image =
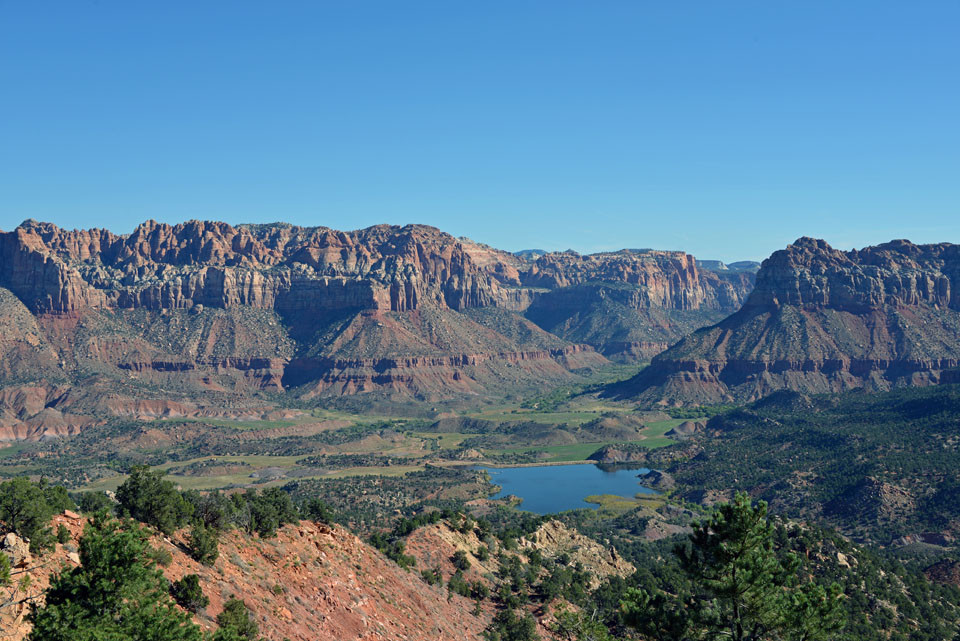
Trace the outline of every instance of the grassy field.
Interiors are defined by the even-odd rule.
[[[662,436],[667,432],[677,426],[686,421],[688,419],[666,419],[664,420],[648,423],[642,431],[643,434],[649,438],[653,437]]]
[[[462,441],[476,435],[467,433],[433,432],[411,432],[410,435],[414,437],[426,440],[436,440],[440,449],[457,449]]]
[[[676,442],[664,434],[669,431],[687,419],[668,419],[648,424],[641,432],[646,438],[640,442],[646,448],[654,449],[670,445]]]
[[[208,490],[253,485],[264,487],[287,483],[290,479],[284,478],[258,483],[256,477],[251,477],[252,473],[268,468],[292,469],[307,456],[230,455],[202,457],[182,461],[170,462],[156,466],[152,469],[166,470],[212,459],[221,464],[242,463],[252,466],[236,474],[204,476],[191,476],[176,474],[168,474],[164,477],[184,489]],[[421,465],[393,465],[388,467],[354,467],[323,474],[298,476],[297,479],[316,478],[339,478],[353,476],[375,474],[385,476],[401,476],[410,472],[425,469]],[[117,475],[111,477],[103,478],[77,489],[83,491],[115,491],[126,479],[128,475]]]
[[[543,462],[567,462],[582,461],[586,460],[588,456],[604,445],[603,444],[591,443],[577,443],[577,444],[550,446],[539,446],[515,448],[507,448],[499,450],[491,450],[487,453],[500,454],[511,454],[533,452],[550,454],[550,457],[543,459]]]
[[[305,456],[238,455],[202,457],[166,463],[156,467],[167,472],[169,479],[185,489],[203,490],[241,486],[265,486],[288,482],[287,478],[265,480],[251,475],[266,468],[294,469]],[[402,437],[379,435],[376,431],[333,447],[332,452],[342,454],[373,454],[415,459],[431,456],[431,452],[455,450],[476,434],[424,430],[422,422],[406,431],[400,422],[390,429],[401,433]],[[551,411],[523,408],[517,404],[496,406],[471,416],[501,422],[528,420],[546,424],[577,426],[612,412],[630,412],[631,408],[588,397],[572,400]],[[266,430],[325,420],[344,420],[352,424],[391,419],[386,416],[370,416],[323,409],[316,409],[297,417],[280,420],[234,420],[219,418],[162,419],[166,422],[189,421],[238,430]],[[483,450],[488,455],[536,453],[547,455],[539,463],[559,463],[582,462],[603,445],[621,445],[623,441],[603,441],[547,446],[505,446]],[[327,473],[318,473],[317,478],[333,478],[370,474],[396,476],[423,468],[420,460],[400,461],[400,465],[381,467],[368,466],[340,469]],[[648,448],[663,447],[674,442],[664,434],[684,420],[669,419],[650,423],[641,432],[645,439],[637,442]],[[224,465],[239,464],[250,466],[236,472],[212,475],[169,473],[198,462],[211,460]],[[83,488],[87,490],[114,490],[127,478],[124,474],[96,480]],[[17,444],[0,450],[0,458],[16,455],[25,445]]]
[[[179,461],[168,462],[152,468],[165,471],[175,467],[185,466],[203,461],[214,460],[222,464],[245,463],[253,467],[236,474],[219,476],[197,476],[167,475],[167,478],[187,489],[209,489],[248,484],[252,482],[250,474],[260,469],[272,467],[291,469],[305,456],[228,455],[224,456],[209,456]],[[83,490],[114,490],[126,480],[127,475],[118,475],[100,479],[78,489]]]
[[[498,422],[527,421],[533,421],[539,423],[559,425],[565,423],[572,426],[578,426],[600,417],[602,413],[610,410],[585,411],[575,410],[544,412],[533,410],[520,409],[507,411],[495,411],[476,415],[477,418]]]
[[[160,418],[160,422],[172,423],[181,422],[193,422],[241,430],[263,430],[294,426],[300,424],[324,421],[346,421],[352,423],[362,422],[366,423],[383,421],[408,420],[401,417],[394,416],[367,414],[360,414],[334,410],[317,408],[294,418],[274,420],[254,419],[237,419],[206,417]]]
[[[0,449],[0,459],[2,459],[10,457],[20,453],[22,451],[28,447],[29,443],[25,442],[19,442]]]
[[[300,420],[253,420],[209,418],[205,417],[165,418],[159,420],[165,423],[181,423],[185,422],[198,423],[241,430],[256,430],[273,429],[285,427],[290,427],[299,424],[313,421],[312,417],[307,416]]]
[[[425,467],[414,465],[394,465],[387,467],[359,467],[340,470],[318,477],[303,477],[306,478],[339,478],[355,476],[368,475],[390,476],[391,477],[401,476],[414,471],[422,471]]]
[[[606,445],[617,445],[626,443],[619,441],[602,441],[598,442],[551,446],[534,446],[485,450],[490,454],[511,454],[533,452],[543,452],[552,455],[542,461],[548,463],[583,461],[597,450]],[[651,423],[640,432],[646,439],[632,442],[647,448],[653,449],[673,444],[675,441],[663,435],[685,419],[667,419]]]
[[[640,507],[653,511],[660,507],[665,503],[664,499],[656,495],[637,494],[633,497],[625,497],[609,494],[603,494],[601,495],[591,495],[584,498],[586,502],[598,505],[598,511],[611,514],[618,514],[630,511]]]

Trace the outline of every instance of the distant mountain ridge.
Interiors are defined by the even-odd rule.
[[[698,330],[656,357],[649,369],[616,388],[614,393],[655,403],[724,402],[756,399],[779,388],[809,392],[830,392],[862,387],[879,390],[896,386],[938,383],[945,371],[960,367],[960,246],[949,244],[916,245],[903,240],[846,252],[833,249],[824,241],[804,237],[764,261],[756,279],[756,286],[740,310],[718,324]]]
[[[696,328],[715,322],[739,308],[753,286],[753,275],[748,273],[720,273],[702,269],[694,257],[682,252],[650,250],[622,250],[584,256],[571,252],[545,254],[533,262],[523,275],[524,285],[549,290],[538,295],[526,310],[526,315],[541,327],[568,340],[589,343],[611,359],[624,360],[649,358]]]
[[[0,386],[34,386],[24,398],[10,392],[0,406],[0,433],[33,435],[71,433],[76,423],[71,417],[100,404],[81,400],[80,389],[105,394],[201,395],[218,403],[262,403],[265,395],[294,393],[299,398],[364,394],[429,401],[486,394],[498,389],[542,388],[578,380],[575,372],[605,365],[608,359],[648,358],[688,332],[737,310],[753,285],[752,274],[720,274],[698,268],[695,258],[681,252],[626,251],[583,256],[572,252],[545,254],[530,260],[423,225],[381,225],[349,232],[284,224],[244,225],[198,221],[170,225],[147,221],[125,236],[101,229],[71,230],[32,220],[0,235],[0,305],[10,330],[0,340]],[[40,409],[59,413],[25,428],[22,422],[36,419],[36,405],[16,398],[44,399]]]
[[[727,264],[718,260],[700,260],[699,264],[705,269],[722,272],[727,271],[739,272],[744,271],[754,273],[759,272],[760,263],[755,261],[739,261]]]

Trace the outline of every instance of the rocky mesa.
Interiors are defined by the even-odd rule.
[[[633,250],[584,256],[571,252],[522,257],[421,225],[381,225],[350,232],[283,224],[245,225],[196,221],[173,225],[147,221],[125,236],[101,229],[69,230],[31,220],[0,236],[0,380],[9,399],[44,397],[45,403],[4,402],[0,408],[0,429],[7,438],[43,438],[73,434],[96,416],[105,394],[130,401],[156,400],[156,389],[164,390],[164,400],[226,406],[242,412],[249,403],[260,408],[272,394],[292,394],[304,399],[363,394],[431,402],[577,381],[577,373],[605,365],[608,357],[620,360],[647,359],[681,336],[736,310],[754,285],[751,272],[701,270],[692,256],[678,252]]]
[[[904,240],[847,252],[835,250],[822,240],[803,238],[765,260],[757,276],[756,286],[740,310],[716,325],[698,330],[655,358],[651,366],[629,381],[611,389],[611,393],[655,403],[710,403],[753,400],[780,388],[812,393],[833,392],[857,388],[884,390],[895,386],[936,384],[945,372],[960,366],[960,246],[950,244],[916,245]]]

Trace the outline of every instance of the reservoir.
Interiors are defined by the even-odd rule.
[[[484,468],[490,475],[492,482],[503,489],[491,498],[501,498],[508,495],[515,495],[523,499],[519,509],[540,514],[555,513],[573,509],[588,508],[596,509],[597,505],[585,502],[584,498],[591,495],[608,494],[632,498],[637,494],[656,494],[653,490],[641,486],[637,477],[639,473],[649,471],[645,468],[619,469],[602,468],[596,465],[576,464],[572,465],[552,465],[521,467]]]

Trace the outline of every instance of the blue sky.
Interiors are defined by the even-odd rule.
[[[538,1],[441,2],[348,0],[325,2],[0,0],[0,230],[31,217],[70,227],[105,227],[125,233],[144,220],[219,219],[234,223],[275,221],[353,229],[379,223],[423,223],[510,250],[534,247],[588,251],[638,246],[688,250],[701,258],[760,259],[801,235],[821,236],[839,248],[859,247],[896,238],[960,243],[960,2],[752,2]]]

